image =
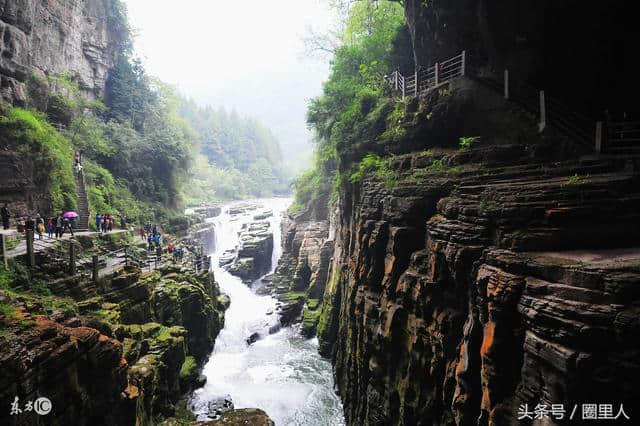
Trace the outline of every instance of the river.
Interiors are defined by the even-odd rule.
[[[333,381],[330,363],[319,355],[317,349],[317,339],[304,339],[295,327],[287,327],[269,335],[269,329],[278,323],[276,301],[273,297],[257,295],[239,279],[218,266],[218,259],[224,251],[238,247],[238,233],[244,224],[250,223],[256,213],[268,210],[273,211],[273,216],[268,219],[274,234],[274,249],[272,257],[272,273],[282,252],[280,234],[281,215],[290,203],[290,199],[274,198],[226,205],[219,216],[208,220],[214,223],[216,243],[212,261],[215,278],[221,288],[231,299],[231,305],[226,312],[224,328],[217,337],[214,350],[204,367],[203,372],[207,379],[206,386],[195,391],[191,401],[191,407],[200,420],[206,420],[209,402],[229,395],[236,408],[261,408],[279,425],[345,425],[341,402],[333,390]],[[229,208],[248,203],[255,204],[258,208],[240,214],[230,215]],[[259,332],[262,338],[250,346],[245,340],[254,332]]]

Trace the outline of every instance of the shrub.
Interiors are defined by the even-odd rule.
[[[461,149],[469,149],[480,140],[480,136],[475,136],[471,137],[460,137],[459,141],[459,145]]]

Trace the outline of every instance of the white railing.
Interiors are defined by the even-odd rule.
[[[456,78],[465,75],[466,56],[464,50],[458,55],[427,68],[420,67],[412,75],[404,76],[396,69],[387,80],[392,89],[396,92],[401,94],[403,98],[410,96],[417,96],[431,89]]]

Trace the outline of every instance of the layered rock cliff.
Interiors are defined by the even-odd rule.
[[[530,116],[473,81],[463,79],[408,103],[405,112],[406,132],[394,140],[364,141],[347,152],[354,160],[368,151],[387,155],[392,182],[383,182],[371,174],[363,180],[343,187],[331,237],[333,252],[328,268],[317,333],[321,352],[332,359],[337,387],[344,403],[346,422],[356,425],[419,424],[518,424],[519,406],[563,404],[569,410],[586,402],[624,404],[625,412],[633,418],[633,402],[640,396],[634,384],[640,376],[638,311],[640,272],[640,233],[637,224],[640,219],[639,157],[598,157],[551,129],[539,135]],[[478,134],[481,138],[470,148],[458,148],[459,137]],[[289,253],[299,255],[287,264],[299,264],[304,256],[289,247]]]
[[[47,416],[47,423],[53,425],[86,424],[153,425],[162,419],[186,413],[179,403],[182,396],[202,384],[205,379],[199,376],[201,367],[213,349],[215,339],[224,324],[224,312],[230,300],[220,292],[211,272],[195,273],[188,268],[172,265],[147,273],[130,266],[123,271],[94,283],[81,276],[56,278],[51,265],[42,265],[43,271],[48,279],[47,285],[38,284],[39,274],[31,282],[17,276],[10,282],[3,281],[0,293],[2,334],[0,340],[6,345],[0,356],[0,365],[6,372],[0,397],[3,406],[10,406],[17,396],[21,410],[25,403],[44,396],[51,400],[53,410]],[[36,424],[40,418],[33,412],[11,414],[7,409],[0,413],[1,424]],[[95,243],[85,237],[84,245]],[[17,307],[15,311],[6,307]]]
[[[46,75],[66,75],[78,83],[81,90],[90,98],[101,98],[104,92],[108,71],[113,66],[120,43],[118,26],[113,0],[89,0],[85,1],[61,0],[46,1],[34,0],[3,0],[0,4],[0,99],[11,103],[24,104],[27,99],[27,85],[48,85]]]

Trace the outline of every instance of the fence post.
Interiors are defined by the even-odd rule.
[[[463,50],[461,56],[461,76],[465,76],[466,72],[466,52],[467,51]]]
[[[69,253],[69,272],[72,276],[76,274],[76,248],[74,244],[70,242]]]
[[[509,73],[508,69],[505,69],[504,72],[504,97],[507,101],[509,98]]]
[[[418,96],[419,91],[418,74],[417,67],[414,74],[415,80],[415,88],[414,92],[416,97]]]
[[[403,76],[402,79],[402,98],[404,101],[405,97],[406,83],[406,82]]]
[[[8,266],[7,260],[6,249],[5,236],[4,234],[0,234],[0,255],[2,263],[6,269],[7,265]]]
[[[597,123],[596,121],[595,142],[595,152],[599,155],[602,151],[603,122],[599,121]]]
[[[34,240],[34,231],[32,230],[28,230],[27,229],[26,234],[27,257],[28,266],[32,269],[35,267]]]
[[[97,283],[99,275],[99,259],[97,255],[93,255],[95,256],[92,256],[92,279],[93,283]]]
[[[435,81],[434,86],[437,86],[439,82],[439,66],[437,62],[435,64]]]
[[[395,91],[399,90],[398,89],[398,72],[396,69],[394,72]]]
[[[540,102],[540,117],[539,128],[539,132],[542,132],[546,127],[546,110],[545,95],[544,90],[543,90],[539,92]]]

